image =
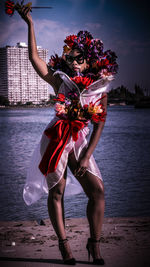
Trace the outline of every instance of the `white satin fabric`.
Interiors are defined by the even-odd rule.
[[[52,173],[50,173],[45,177],[40,171],[38,167],[44,153],[50,140],[47,136],[43,133],[41,140],[37,147],[33,153],[30,164],[29,169],[28,167],[26,182],[23,191],[23,198],[26,204],[30,205],[34,203],[41,198],[44,192],[47,193],[52,188],[60,181],[64,174],[68,161],[68,157],[70,153],[74,153],[76,160],[78,160],[84,151],[86,147],[87,143],[86,137],[89,133],[89,129],[87,126],[82,129],[79,132],[78,140],[76,142],[72,140],[72,137],[70,137],[58,163],[56,170]],[[101,97],[103,92],[107,92],[109,83],[112,78],[112,76],[108,78],[99,80],[90,85],[87,90],[86,88],[80,93],[78,86],[64,73],[60,71],[55,71],[54,75],[58,74],[63,81],[60,87],[59,92],[64,94],[67,98],[69,90],[75,91],[78,95],[81,103],[81,105],[88,104],[91,102],[94,102]],[[70,173],[67,177],[67,183],[65,191],[65,195],[71,195],[81,193],[82,189],[80,185],[76,179]],[[89,161],[88,171],[90,172],[102,180],[102,176],[92,154]],[[52,120],[47,126],[46,129],[54,125],[59,118],[55,116]]]

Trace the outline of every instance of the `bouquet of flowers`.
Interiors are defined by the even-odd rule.
[[[90,120],[97,123],[100,121],[105,121],[105,117],[106,113],[102,105],[103,104],[98,104],[98,103],[103,97],[97,100],[95,103],[91,102],[90,101],[89,105],[85,105],[82,107],[78,97],[76,93],[72,91],[70,91],[69,95],[68,93],[68,98],[63,94],[59,93],[57,98],[53,100],[57,101],[56,102],[55,106],[56,116],[58,116],[60,118],[68,119],[72,121],[75,120],[87,121]]]
[[[34,9],[45,8],[52,8],[52,7],[32,6],[32,2],[28,2],[25,6],[24,3],[24,0],[20,1],[22,2],[17,1],[13,2],[15,1],[7,0],[5,3],[5,13],[10,16],[12,16],[14,14],[15,10],[16,10],[20,11],[23,6],[23,4],[25,8],[26,7],[30,8],[32,12],[33,7]]]

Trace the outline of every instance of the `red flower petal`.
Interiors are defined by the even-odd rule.
[[[5,13],[9,15],[13,15],[15,7],[15,5],[13,1],[6,1],[5,4]]]
[[[91,78],[79,76],[76,76],[70,79],[73,81],[78,85],[79,85],[80,88],[80,85],[83,89],[83,87],[86,88],[92,83],[93,83],[93,80]]]
[[[83,107],[84,109],[88,108],[88,105],[86,103]]]
[[[57,98],[55,99],[52,100],[63,102],[65,101],[65,95],[61,93],[59,93]]]
[[[11,15],[15,12],[11,9],[6,9],[5,12],[6,14]]]
[[[74,44],[74,40],[78,37],[75,35],[70,35],[69,37],[68,35],[64,41],[68,46],[72,48]]]
[[[90,40],[87,36],[86,39],[86,43],[88,47],[91,43],[91,38]]]
[[[94,114],[93,114],[91,119],[95,122],[98,123],[100,121],[100,117],[98,115]]]

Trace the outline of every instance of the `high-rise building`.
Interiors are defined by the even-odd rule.
[[[10,104],[15,104],[20,103],[24,104],[28,102],[32,102],[34,104],[39,104],[49,100],[49,94],[48,83],[41,79],[34,69],[28,57],[28,46],[24,43],[17,43],[17,46],[7,46],[0,49],[0,95],[4,96],[9,100]],[[39,57],[42,58],[47,63],[48,50],[37,46]]]

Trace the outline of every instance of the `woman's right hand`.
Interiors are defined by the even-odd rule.
[[[22,6],[21,8],[21,6],[16,4],[16,7],[15,8],[18,12],[24,21],[29,25],[31,22],[32,24],[32,17],[30,13],[30,10],[32,13],[32,8],[27,6]]]

